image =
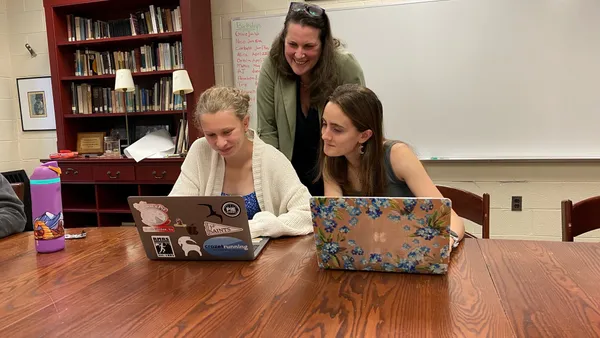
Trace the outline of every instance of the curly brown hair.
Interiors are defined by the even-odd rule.
[[[320,108],[324,106],[328,97],[339,84],[338,82],[339,76],[335,58],[336,49],[342,46],[341,42],[332,36],[329,18],[324,10],[321,16],[312,16],[303,11],[290,11],[286,17],[283,28],[273,43],[269,52],[269,56],[277,69],[280,73],[289,78],[294,80],[298,77],[293,71],[286,59],[284,53],[285,39],[287,35],[289,23],[294,23],[315,28],[320,31],[321,53],[319,60],[311,71],[311,81],[308,87],[311,106]]]

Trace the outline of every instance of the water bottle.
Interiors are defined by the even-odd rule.
[[[51,161],[42,164],[36,168],[30,178],[32,212],[35,243],[36,250],[40,253],[46,253],[55,252],[64,249],[65,245],[62,202],[60,177],[61,171],[56,161]]]

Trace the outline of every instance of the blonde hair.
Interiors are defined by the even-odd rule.
[[[249,106],[250,98],[247,93],[237,88],[220,86],[213,86],[202,93],[197,103],[194,115],[194,121],[197,126],[200,126],[200,119],[201,115],[209,113],[212,114],[222,111],[231,111],[242,121],[249,113]]]

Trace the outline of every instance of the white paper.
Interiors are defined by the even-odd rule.
[[[133,158],[137,162],[138,162],[146,158],[162,158],[169,154],[173,154],[175,150],[175,145],[168,131],[164,129],[160,129],[145,136],[132,144],[124,150],[124,154],[129,158]]]

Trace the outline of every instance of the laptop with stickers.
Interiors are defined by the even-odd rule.
[[[128,201],[142,243],[148,258],[154,260],[255,260],[270,239],[266,238],[252,239],[243,197],[239,196],[129,196]]]
[[[446,198],[396,198],[382,197],[374,198],[346,197],[340,198],[312,197],[311,205],[318,266],[323,269],[336,269],[431,274],[447,274],[450,238],[449,230],[451,215],[451,200]]]

